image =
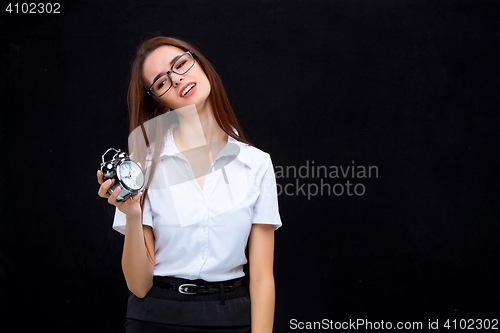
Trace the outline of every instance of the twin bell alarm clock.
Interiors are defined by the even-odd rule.
[[[123,187],[117,198],[118,201],[126,200],[131,196],[142,191],[144,189],[145,179],[142,168],[125,153],[114,148],[109,148],[102,156],[102,161],[100,169],[103,175],[103,181],[110,179],[114,179],[113,185],[107,190],[110,195],[119,186]],[[105,156],[109,151],[114,151],[116,152],[111,160],[105,162]]]

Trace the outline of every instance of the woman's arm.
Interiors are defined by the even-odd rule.
[[[110,196],[107,191],[114,181],[112,180],[103,181],[102,173],[98,170],[97,175],[98,181],[101,186],[98,192],[100,197],[107,198],[109,203],[115,206],[126,215],[126,226],[124,244],[122,259],[122,268],[129,290],[140,298],[144,298],[151,288],[153,279],[154,269],[154,238],[152,228],[149,226],[143,225],[141,220],[142,212],[139,202],[142,192],[133,196],[133,200],[117,201],[117,197],[121,190],[120,186],[115,189]],[[148,256],[146,250],[146,244],[151,258],[151,262]]]
[[[251,303],[251,319],[252,333],[261,333],[272,332],[274,319],[275,293],[274,277],[273,270],[274,248],[274,225],[260,224],[253,224],[249,238],[249,265],[250,280],[249,284]]]
[[[141,223],[140,218],[132,218],[127,216],[126,227],[122,260],[122,268],[126,281],[128,287],[130,291],[140,298],[144,298],[153,285],[154,265],[154,240],[152,228]],[[146,243],[153,262],[148,259],[145,243]]]

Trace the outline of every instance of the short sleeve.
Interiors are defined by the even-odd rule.
[[[268,163],[260,184],[260,193],[253,208],[253,224],[269,224],[274,225],[275,230],[282,226],[282,224],[279,212],[276,180],[273,166],[270,156],[268,159]]]
[[[115,213],[113,225],[113,229],[121,233],[121,234],[125,234],[126,226],[126,215],[116,208]],[[143,217],[143,225],[147,225],[153,227],[153,221],[150,203],[148,197],[149,196],[146,196],[144,204]]]

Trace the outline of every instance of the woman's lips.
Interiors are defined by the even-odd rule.
[[[181,98],[189,97],[191,95],[195,92],[197,86],[195,82],[189,82],[182,88],[179,94]]]

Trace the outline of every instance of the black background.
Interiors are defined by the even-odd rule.
[[[350,165],[378,166],[378,178],[349,180],[366,186],[364,195],[280,195],[279,202],[283,227],[276,232],[275,268],[276,290],[275,332],[290,332],[290,320],[307,321],[363,319],[374,321],[418,321],[460,319],[492,319],[500,313],[498,157],[500,30],[500,4],[496,1],[298,1],[62,1],[61,14],[5,13],[6,1],[0,11],[2,172],[2,227],[0,232],[2,325],[15,322],[18,331],[28,328],[33,332],[122,332],[128,292],[121,269],[122,235],[111,229],[113,209],[97,195],[96,173],[102,153],[109,147],[126,147],[128,132],[126,97],[130,64],[141,41],[157,34],[180,37],[194,43],[212,63],[222,78],[242,128],[259,148],[271,154],[274,166],[331,165],[346,167]],[[297,181],[290,178],[277,178],[281,186]],[[298,179],[302,183],[319,184],[319,179]],[[326,179],[330,184],[345,183],[347,179]]]

